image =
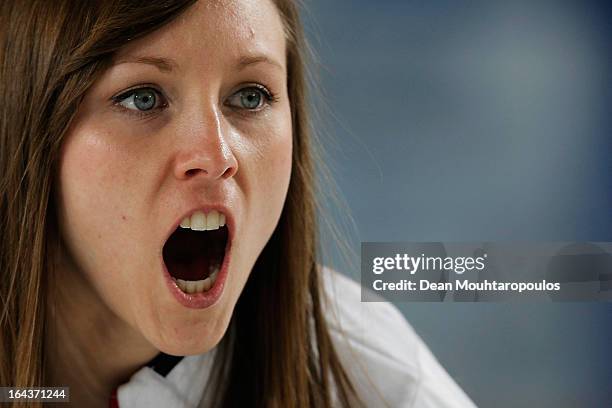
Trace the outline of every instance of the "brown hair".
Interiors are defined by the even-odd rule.
[[[25,2],[1,2],[0,15],[0,140],[0,335],[0,386],[45,386],[45,322],[48,279],[52,267],[53,239],[59,239],[53,199],[53,181],[62,140],[86,91],[106,68],[115,52],[130,40],[146,35],[166,24],[191,5],[195,0],[135,1],[114,0],[101,2],[32,0]],[[293,122],[293,163],[289,190],[279,224],[256,263],[234,311],[230,328],[219,345],[213,373],[211,401],[216,406],[298,407],[331,406],[335,396],[344,407],[357,403],[356,393],[334,350],[323,312],[323,296],[317,262],[317,236],[313,162],[306,102],[305,42],[295,0],[274,0],[284,22],[287,41],[288,86]],[[240,342],[242,337],[253,341]]]

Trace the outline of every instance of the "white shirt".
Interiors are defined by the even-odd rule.
[[[441,366],[420,338],[396,308],[388,302],[367,303],[361,301],[360,285],[345,276],[329,269],[323,269],[325,291],[329,299],[326,314],[332,338],[340,358],[355,387],[366,407],[457,408],[476,407]],[[144,367],[134,374],[129,381],[118,388],[117,395],[120,408],[160,407],[195,408],[201,399],[214,356],[214,350],[204,354],[184,357],[165,377],[149,367]]]

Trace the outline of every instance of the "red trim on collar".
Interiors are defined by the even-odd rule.
[[[119,408],[119,405],[117,393],[118,389],[116,387],[111,394],[110,398],[109,399],[109,408]]]

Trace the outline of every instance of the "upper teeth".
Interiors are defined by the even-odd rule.
[[[215,230],[225,225],[225,215],[214,210],[206,214],[201,211],[197,211],[192,214],[191,217],[186,217],[180,222],[180,227],[185,228],[189,228],[196,231]]]

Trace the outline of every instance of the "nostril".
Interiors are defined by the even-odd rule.
[[[195,168],[196,169],[190,169],[185,172],[185,175],[189,177],[191,177],[197,175],[198,173],[207,174],[208,174],[208,171],[203,169],[199,169]]]
[[[221,177],[224,179],[227,179],[232,177],[236,172],[236,168],[232,166],[229,166],[222,175]]]

